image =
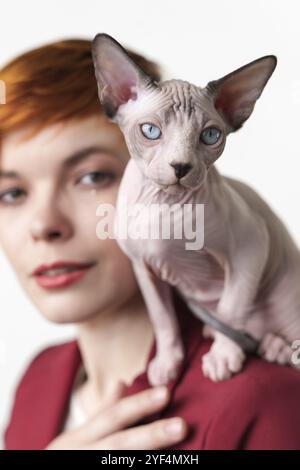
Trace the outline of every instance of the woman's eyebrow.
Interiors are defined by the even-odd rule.
[[[103,146],[91,146],[81,149],[70,155],[65,159],[63,163],[63,167],[67,169],[77,164],[89,156],[96,153],[103,153],[112,155],[117,157],[117,155],[111,148]],[[19,174],[14,171],[0,171],[0,179],[5,178],[11,179],[15,179],[20,178]]]
[[[116,154],[111,150],[113,149],[103,146],[91,146],[79,150],[74,153],[73,153],[66,158],[63,163],[64,168],[68,169],[69,168],[77,164],[84,159],[89,156],[96,153],[102,153],[109,154],[113,156]]]
[[[19,176],[16,172],[12,171],[0,171],[0,179],[5,178],[14,179],[19,178]]]

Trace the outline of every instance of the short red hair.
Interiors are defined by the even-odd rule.
[[[98,96],[97,86],[91,52],[91,41],[80,39],[69,39],[48,44],[27,52],[17,57],[0,69],[0,80],[4,81],[6,89],[6,104],[0,105],[0,141],[7,133],[29,125],[33,130],[30,137],[46,126],[71,119],[80,119],[96,113],[101,113],[101,108]],[[156,81],[160,80],[160,72],[157,64],[130,50],[126,51],[142,69]]]

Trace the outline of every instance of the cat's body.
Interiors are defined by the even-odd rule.
[[[174,80],[153,84],[137,70],[117,43],[106,35],[100,35],[95,38],[94,58],[101,102],[122,129],[132,157],[125,171],[119,190],[115,231],[118,236],[118,219],[124,215],[120,209],[120,201],[126,199],[129,209],[140,203],[148,207],[154,204],[180,205],[173,225],[181,221],[183,205],[204,204],[204,247],[198,250],[186,250],[186,238],[176,239],[117,239],[120,245],[130,258],[153,323],[157,341],[157,354],[147,370],[151,384],[165,383],[176,376],[184,354],[182,342],[172,302],[171,286],[175,286],[196,314],[202,306],[228,325],[247,331],[262,342],[260,352],[264,358],[286,364],[291,360],[291,343],[300,337],[300,252],[281,221],[263,200],[246,184],[220,175],[213,163],[223,152],[226,134],[239,128],[251,113],[255,102],[274,69],[274,57],[268,56],[256,61],[217,82],[211,82],[204,90],[181,80]],[[221,333],[207,327],[205,333],[214,337],[214,343],[203,359],[203,372],[213,380],[221,380],[240,370],[246,357],[239,346]],[[116,70],[121,62],[123,73],[128,67],[128,76],[119,77],[111,68],[115,61]],[[153,221],[137,218],[130,221],[132,230],[136,224],[152,225]],[[106,61],[110,64],[106,71]]]
[[[141,238],[117,239],[119,244],[137,267],[142,263],[159,278],[176,288],[196,314],[197,306],[205,308],[225,323],[229,319],[218,313],[218,305],[224,289],[226,267],[230,267],[229,245],[233,240],[227,235],[232,232],[241,234],[234,225],[243,220],[243,230],[248,231],[253,245],[253,256],[258,256],[258,246],[262,251],[262,255],[268,252],[259,286],[254,299],[250,306],[244,322],[234,322],[234,314],[229,322],[232,326],[240,327],[258,339],[268,338],[270,343],[269,333],[274,334],[274,341],[277,336],[284,337],[288,344],[281,356],[284,363],[288,363],[292,353],[290,346],[300,335],[300,252],[282,222],[270,208],[254,190],[242,182],[220,175],[216,168],[212,165],[205,187],[206,191],[185,192],[175,201],[181,204],[205,204],[204,219],[204,247],[199,250],[185,250],[185,244],[188,239],[153,239],[145,241]],[[174,204],[174,196],[170,196],[145,180],[134,160],[130,160],[126,168],[119,190],[118,201],[126,197],[129,211],[136,204],[148,205],[153,204]],[[264,239],[258,232],[256,240],[252,228],[251,217],[258,218],[269,234],[264,247]],[[141,219],[129,219],[128,231],[133,231],[136,225],[141,223]],[[117,216],[123,217],[122,211],[118,209]],[[249,228],[245,223],[245,219],[249,219]],[[142,222],[148,223],[150,219],[146,218]],[[239,355],[239,360],[243,361],[243,356]],[[269,343],[269,355],[272,348]]]

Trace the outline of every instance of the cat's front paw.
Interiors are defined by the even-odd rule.
[[[172,380],[176,379],[180,370],[184,357],[184,352],[182,347],[178,347],[161,353],[159,354],[150,362],[147,373],[149,383],[153,386],[166,385]]]
[[[202,358],[202,368],[203,374],[211,380],[216,382],[229,379],[233,374],[238,372],[241,370],[246,357],[241,348],[232,341],[229,340],[225,342],[214,342],[210,350]]]

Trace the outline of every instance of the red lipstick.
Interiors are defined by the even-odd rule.
[[[59,261],[49,265],[40,265],[33,271],[32,275],[40,286],[47,289],[53,289],[62,288],[74,283],[78,281],[86,274],[89,269],[95,265],[95,262],[83,263],[76,262],[70,261]]]

